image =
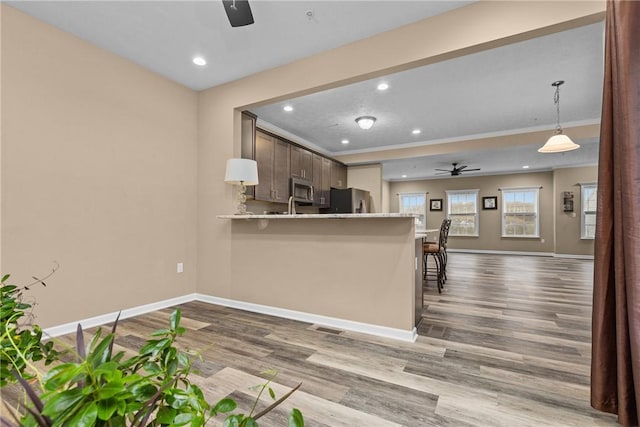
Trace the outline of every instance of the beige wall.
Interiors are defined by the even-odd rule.
[[[348,169],[347,181],[348,187],[362,189],[370,192],[371,205],[367,211],[378,213],[383,211],[382,198],[382,164],[374,164],[372,165],[350,166]]]
[[[578,182],[594,182],[597,175],[597,167],[574,168],[560,169],[550,172],[513,174],[507,175],[464,177],[391,183],[391,212],[398,212],[398,193],[428,193],[428,199],[444,199],[443,211],[427,211],[427,228],[437,228],[447,213],[446,190],[479,189],[479,203],[483,197],[498,196],[498,210],[479,210],[479,237],[461,237],[449,236],[449,246],[454,249],[536,252],[576,255],[593,255],[593,240],[580,240],[580,206],[577,202],[575,207],[576,217],[562,213],[562,191],[574,191],[578,203],[580,194]],[[501,238],[501,192],[497,189],[511,187],[538,187],[542,187],[539,192],[540,202],[540,238]]]
[[[38,321],[46,327],[195,292],[196,267],[196,187],[197,93],[187,89],[2,4],[2,268],[20,283],[25,283],[33,275],[45,275],[56,260],[61,267],[45,288],[34,288],[33,293],[38,303]],[[185,273],[176,275],[176,264],[179,260],[185,264]]]
[[[391,186],[391,194],[410,193],[428,193],[427,199],[443,199],[443,211],[427,211],[427,228],[438,228],[447,213],[446,190],[479,190],[479,204],[484,196],[497,196],[499,209],[501,205],[501,194],[499,189],[505,187],[542,187],[539,192],[540,202],[540,238],[501,238],[501,210],[485,210],[479,209],[479,237],[449,237],[449,246],[454,249],[493,250],[533,252],[553,252],[553,172],[548,172],[539,173],[504,175],[489,176],[459,177],[454,178],[403,182],[394,182]],[[398,197],[393,197],[391,203],[391,212],[398,212]]]
[[[594,240],[585,239],[581,239],[581,190],[580,183],[593,183],[597,182],[597,167],[570,168],[558,169],[554,171],[554,178],[556,189],[555,209],[556,219],[556,253],[561,254],[590,255],[594,255]],[[565,213],[563,210],[563,193],[568,191],[574,193],[574,213]]]
[[[389,181],[383,180],[382,185],[382,212],[385,213],[389,213],[390,211],[391,186]]]

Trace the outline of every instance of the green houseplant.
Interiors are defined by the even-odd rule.
[[[43,279],[34,278],[32,283],[20,287],[9,283],[10,275],[4,275],[0,280],[0,388],[16,381],[11,372],[15,371],[26,379],[32,379],[38,375],[38,371],[31,363],[43,360],[47,366],[58,358],[58,353],[53,347],[53,341],[42,343],[42,329],[37,325],[30,323],[30,311],[33,305],[26,302],[24,298],[24,292],[29,290],[31,286],[39,285],[46,286],[44,281],[56,271],[57,267]]]
[[[62,362],[49,343],[42,344],[40,327],[23,328],[32,333],[29,345],[11,344],[1,350],[19,362],[7,366],[10,373],[23,387],[30,402],[18,412],[11,410],[13,422],[5,417],[0,417],[0,425],[14,425],[51,427],[56,426],[138,427],[147,426],[203,426],[217,416],[225,416],[223,427],[258,427],[257,420],[280,404],[299,388],[300,384],[278,399],[270,385],[276,373],[268,373],[269,379],[259,387],[258,401],[266,390],[273,400],[271,405],[256,414],[256,403],[248,414],[236,413],[237,405],[233,399],[224,398],[214,404],[207,402],[201,389],[190,381],[192,355],[175,347],[175,339],[184,334],[186,329],[180,325],[181,313],[177,308],[170,315],[168,328],[155,331],[134,356],[126,358],[123,350],[114,354],[113,350],[118,318],[111,329],[105,336],[99,328],[86,347],[82,329],[79,324],[76,335],[75,361]],[[23,361],[43,359],[45,352],[54,364],[45,374],[33,374],[22,368]],[[304,420],[300,411],[294,408],[289,412],[288,427],[304,427]],[[38,377],[41,394],[25,378]],[[16,303],[12,309],[19,311],[29,308]],[[16,296],[15,288],[8,288],[4,294]]]

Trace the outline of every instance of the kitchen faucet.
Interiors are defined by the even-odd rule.
[[[293,196],[290,196],[288,200],[288,213],[289,215],[296,214],[295,203]]]

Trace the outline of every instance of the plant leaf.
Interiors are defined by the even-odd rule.
[[[214,406],[213,410],[216,414],[219,413],[225,413],[230,412],[236,409],[237,405],[237,404],[233,399],[229,398],[225,398],[221,400]]]
[[[82,388],[76,388],[72,389],[69,389],[53,395],[46,403],[42,412],[45,415],[49,416],[53,419],[57,419],[64,412],[81,401],[85,397],[82,392]]]
[[[176,416],[177,412],[175,409],[168,407],[164,406],[159,409],[159,410],[156,417],[156,421],[161,424],[171,424]]]
[[[91,427],[95,426],[95,424],[98,412],[98,407],[96,402],[90,402],[69,421],[68,425],[76,427]]]
[[[290,413],[289,415],[288,422],[288,427],[304,427],[304,421],[303,416],[300,410],[296,408],[293,408]]]
[[[108,353],[108,359],[111,359],[111,357],[113,353],[113,347],[115,339],[115,334],[118,323],[121,313],[121,311],[119,311],[114,323],[111,333],[114,337],[109,346]]]
[[[45,385],[45,389],[51,391],[63,386],[83,371],[82,370],[82,366],[72,363],[65,363],[56,366],[47,372],[44,378]]]
[[[226,418],[224,422],[223,427],[239,427],[241,422],[244,418],[244,414],[235,414],[237,415],[232,415]]]
[[[175,331],[178,327],[181,319],[181,312],[179,309],[175,309],[170,316],[170,328]]]
[[[33,403],[36,408],[39,412],[42,412],[44,406],[42,402],[35,392],[27,382],[15,371],[15,370],[11,372],[25,390],[28,396]]]
[[[193,418],[193,414],[191,413],[180,413],[175,417],[173,421],[173,425],[180,426],[180,425],[184,425],[191,422]]]
[[[118,400],[111,398],[109,399],[104,399],[97,402],[97,406],[98,410],[97,415],[98,419],[106,421],[110,421],[118,407]]]
[[[83,332],[82,327],[80,323],[79,322],[77,326],[76,337],[76,343],[77,353],[80,358],[79,362],[80,361],[84,360],[86,357],[86,350]]]
[[[114,338],[114,334],[108,334],[91,352],[87,357],[87,360],[91,362],[91,363],[94,368],[107,361],[110,356],[109,349]]]

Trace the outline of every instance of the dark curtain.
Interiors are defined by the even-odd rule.
[[[625,426],[638,426],[638,409],[640,405],[640,22],[640,2],[609,0],[607,4],[605,44],[605,68],[598,179],[598,197],[595,253],[592,340],[591,403],[594,408],[619,415],[617,420]]]

